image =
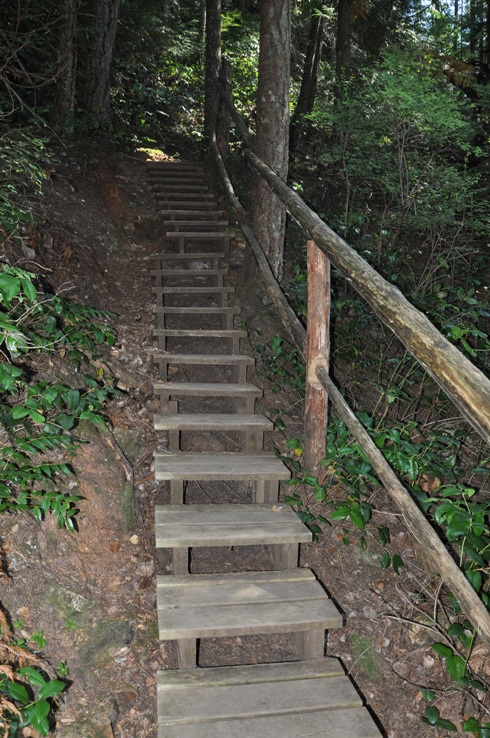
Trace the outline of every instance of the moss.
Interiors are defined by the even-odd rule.
[[[379,672],[376,657],[376,653],[372,642],[370,638],[365,636],[353,635],[351,639],[354,655],[354,661],[362,671],[370,677],[372,681],[377,682],[379,679]]]

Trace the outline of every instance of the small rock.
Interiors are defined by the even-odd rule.
[[[132,545],[137,545],[139,542],[139,537],[135,534],[129,538],[130,543],[134,544]]]

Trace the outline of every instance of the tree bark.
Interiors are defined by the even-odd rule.
[[[337,84],[344,77],[350,68],[351,56],[351,29],[352,25],[351,20],[351,16],[352,0],[338,0],[338,7],[337,29],[336,48],[336,78]]]
[[[328,372],[329,362],[330,336],[329,337],[331,292],[330,285],[330,263],[326,256],[317,246],[314,241],[309,240],[307,245],[308,267],[307,271],[308,285],[308,303],[306,380],[304,430],[305,437],[303,467],[318,477],[320,473],[319,462],[325,457],[328,414],[328,395],[316,376],[316,369],[321,366]]]
[[[228,149],[229,145],[231,117],[226,104],[221,96],[219,98],[216,125],[216,141],[221,154],[225,153]],[[220,75],[220,83],[227,97],[231,99],[232,95],[232,70],[231,63],[224,57],[222,57]]]
[[[286,179],[288,168],[289,129],[290,14],[290,0],[263,0],[261,4],[259,67],[257,98],[257,115],[255,149],[258,156],[264,161],[282,178]],[[252,189],[251,226],[268,259],[275,276],[279,279],[282,274],[286,215],[285,208],[261,177],[254,176]]]
[[[76,0],[63,0],[62,10],[58,38],[58,61],[57,82],[55,100],[55,112],[56,120],[55,124],[58,131],[63,134],[69,134],[73,132],[76,84],[76,62],[77,58],[76,45],[77,5]]]
[[[216,83],[219,79],[221,64],[221,0],[206,0],[206,57],[205,80],[204,125],[204,134],[208,148],[214,140],[216,135],[216,124],[219,99]]]
[[[87,112],[93,115],[96,121],[103,126],[110,122],[110,87],[114,46],[119,14],[120,0],[97,0],[91,4],[92,12],[92,25],[89,31],[90,40],[84,63],[85,82],[83,88],[83,105]]]
[[[316,93],[322,49],[324,25],[324,16],[317,14],[312,17],[311,21],[309,38],[306,52],[300,91],[297,102],[291,122],[290,136],[291,138],[291,147],[295,146],[298,140],[301,126],[299,122],[300,118],[313,110]]]

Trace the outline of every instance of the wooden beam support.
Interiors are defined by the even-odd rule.
[[[308,270],[307,335],[307,355],[304,429],[305,437],[304,458],[303,462],[306,469],[318,476],[318,462],[325,457],[328,395],[316,375],[316,369],[321,365],[328,373],[329,359],[330,278],[330,263],[326,256],[311,239],[307,245]]]

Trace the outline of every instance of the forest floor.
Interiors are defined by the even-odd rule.
[[[61,148],[42,198],[35,204],[38,225],[26,238],[20,266],[37,271],[52,287],[71,299],[116,313],[117,344],[102,357],[119,381],[122,392],[106,408],[111,431],[104,433],[84,424],[79,435],[90,443],[82,445],[73,463],[78,474],[68,485],[82,498],[76,534],[57,529],[52,518],[39,523],[27,515],[0,517],[0,540],[10,578],[10,586],[2,586],[1,600],[13,620],[22,618],[25,637],[42,630],[47,643],[43,652],[53,665],[67,661],[70,684],[57,713],[55,735],[61,738],[143,738],[156,736],[156,670],[173,667],[172,648],[157,641],[155,573],[168,573],[168,561],[155,553],[153,531],[154,503],[163,495],[153,477],[153,454],[160,441],[152,428],[152,415],[159,407],[151,389],[154,375],[152,326],[152,255],[162,250],[164,239],[146,174],[144,153],[130,155],[87,145]],[[405,563],[398,576],[392,569],[381,570],[379,552],[370,545],[364,552],[353,535],[348,546],[341,525],[327,529],[318,543],[302,546],[301,566],[311,566],[345,616],[345,628],[329,633],[327,655],[339,657],[388,738],[418,738],[445,733],[420,722],[425,708],[421,687],[437,688],[440,715],[460,724],[461,715],[476,712],[468,697],[451,687],[441,660],[430,646],[442,638],[430,614],[445,612],[440,583],[426,573],[395,510],[381,491],[378,497],[379,523],[390,527],[393,553],[399,553]],[[245,245],[237,238],[233,243],[231,279],[237,286],[249,339],[245,349],[255,353],[257,346],[282,332],[258,280],[251,281],[250,270],[241,268]],[[267,439],[268,446],[290,455],[285,439],[302,434],[302,398],[293,391],[274,393],[258,362],[252,381],[264,388],[263,410],[280,410],[287,428]],[[473,666],[484,682],[490,674],[490,657],[480,645],[472,654]],[[237,639],[236,655],[244,659],[244,650]]]

